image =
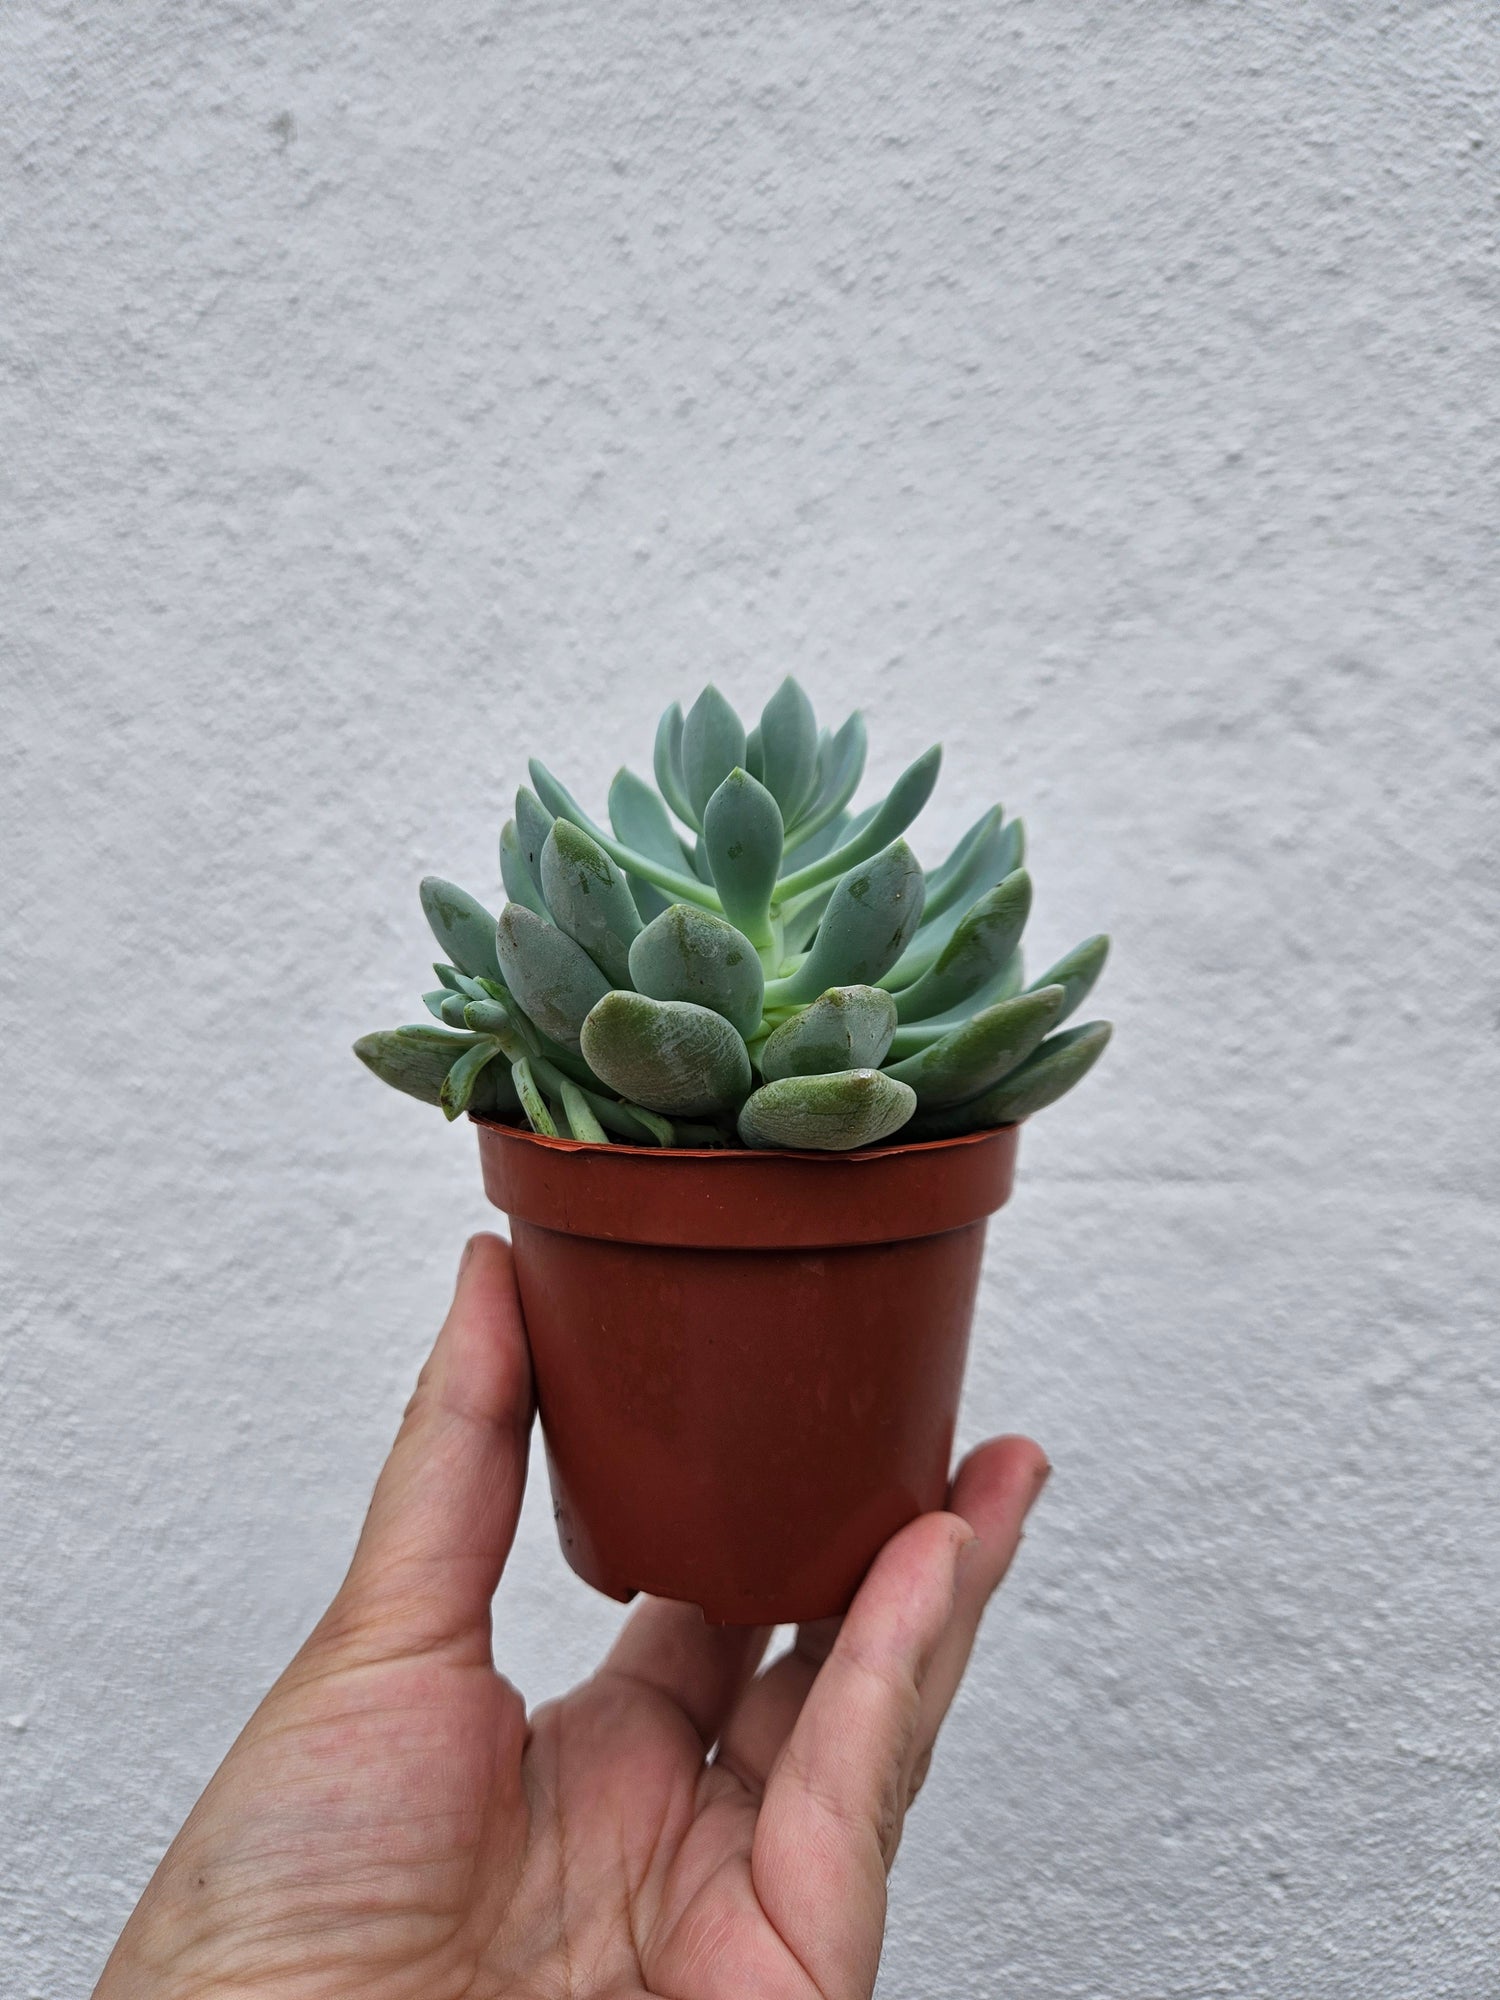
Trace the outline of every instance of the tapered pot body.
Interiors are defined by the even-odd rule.
[[[987,1217],[1010,1195],[1019,1128],[848,1154],[663,1151],[556,1141],[476,1118],[487,1196],[509,1215],[560,1537],[570,1566],[598,1589],[622,1600],[640,1591],[695,1602],[711,1623],[769,1624],[841,1613],[881,1545],[911,1518],[943,1505]]]

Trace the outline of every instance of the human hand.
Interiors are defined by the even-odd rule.
[[[491,1601],[512,1543],[523,1492],[532,1405],[529,1359],[506,1245],[483,1235],[468,1246],[452,1306],[378,1483],[351,1569],[329,1610],[246,1726],[161,1863],[106,1966],[94,2000],[549,2000],[863,2000],[873,1989],[884,1924],[887,1870],[989,1597],[1006,1571],[1048,1467],[1038,1447],[1021,1437],[991,1441],[965,1460],[945,1511],[912,1522],[878,1556],[845,1619],[801,1628],[795,1648],[758,1674],[768,1631],[706,1627],[694,1606],[644,1600],[592,1680],[532,1714],[491,1663]]]

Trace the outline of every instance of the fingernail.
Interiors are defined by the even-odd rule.
[[[1053,1469],[1050,1462],[1044,1462],[1038,1471],[1034,1473],[1031,1493],[1027,1502],[1026,1511],[1028,1515],[1048,1482]]]

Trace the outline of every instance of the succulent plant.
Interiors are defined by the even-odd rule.
[[[538,761],[500,835],[500,871],[508,899],[498,917],[460,888],[434,877],[422,882],[422,907],[444,953],[425,1003],[435,1022],[364,1036],[355,1052],[383,1080],[456,1116],[466,1110],[529,1124],[535,1132],[593,1143],[847,1150],[890,1139],[942,1138],[1019,1120],[1051,1103],[1087,1073],[1110,1037],[1104,1021],[1058,1032],[1099,978],[1109,941],[1096,935],[1027,984],[1020,945],[1032,898],[1021,822],[988,809],[928,874],[902,836],[933,792],[941,750],[925,751],[875,805],[851,811],[867,753],[861,715],[820,732],[808,696],[788,677],[749,731],[715,687],[662,715],[655,742],[655,788],[623,768],[611,784],[604,826]]]

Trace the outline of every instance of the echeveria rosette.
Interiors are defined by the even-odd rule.
[[[874,806],[852,811],[867,752],[862,717],[821,732],[806,693],[788,677],[750,729],[711,685],[685,714],[676,703],[661,718],[654,749],[655,786],[621,769],[600,823],[537,761],[499,838],[506,903],[498,916],[457,886],[429,877],[421,905],[444,953],[425,1003],[435,1022],[364,1036],[355,1051],[383,1080],[456,1116],[470,1110],[585,1143],[848,1150],[891,1140],[944,1139],[1029,1117],[1074,1086],[1104,1051],[1109,1023],[1064,1028],[1103,971],[1109,941],[1093,936],[1028,985],[1020,945],[1033,900],[1021,822],[987,809],[936,868],[925,873],[903,835],[933,792],[941,751],[925,751]]]

